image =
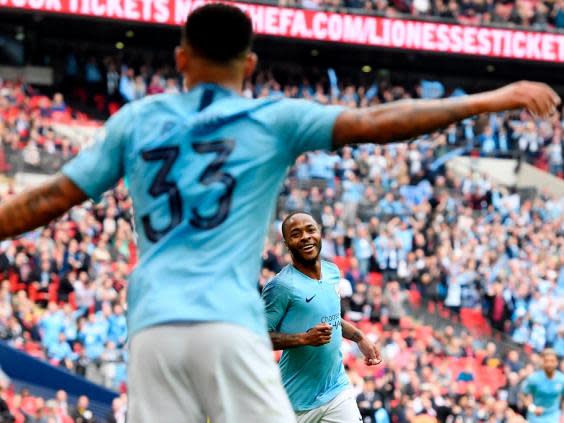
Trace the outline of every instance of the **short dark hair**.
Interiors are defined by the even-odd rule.
[[[305,211],[295,211],[288,214],[282,223],[281,230],[283,238],[286,239],[286,229],[289,221],[292,217],[296,215],[303,214],[312,217],[313,220],[316,221],[312,214],[309,213]]]
[[[203,6],[192,12],[188,17],[182,33],[183,40],[193,48],[200,56],[211,61],[223,64],[240,57],[252,48],[253,34],[252,21],[244,12],[236,7],[217,3]]]

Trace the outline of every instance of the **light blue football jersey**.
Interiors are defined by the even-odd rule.
[[[344,369],[342,353],[340,349],[342,341],[341,310],[338,286],[340,279],[340,271],[334,264],[322,261],[322,279],[318,281],[306,276],[290,264],[265,285],[262,295],[265,305],[267,321],[269,331],[273,331],[290,334],[303,333],[320,323],[327,323],[333,326],[331,342],[322,346],[307,346],[288,349],[283,352],[279,364],[284,385],[295,411],[304,411],[318,408],[329,402],[350,386]]]
[[[331,148],[333,124],[342,108],[327,107],[303,100],[246,99],[234,92],[213,84],[201,84],[187,93],[156,95],[128,104],[108,120],[97,140],[66,165],[61,171],[90,197],[97,200],[123,177],[127,177],[133,204],[140,259],[128,281],[128,327],[130,336],[149,326],[175,322],[223,321],[238,324],[266,336],[263,306],[256,288],[260,269],[260,258],[269,221],[287,168],[305,151]]]
[[[529,412],[526,419],[530,423],[559,423],[561,413],[560,406],[564,392],[564,374],[558,371],[549,379],[544,371],[537,371],[528,377],[524,383],[522,389],[525,394],[532,396],[534,404],[538,407],[542,407],[544,410],[543,415],[537,416],[533,413]]]

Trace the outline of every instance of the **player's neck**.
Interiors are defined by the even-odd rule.
[[[215,84],[236,92],[240,94],[242,93],[243,83],[242,77],[228,68],[224,68],[215,66],[207,66],[206,68],[202,67],[196,70],[192,70],[191,74],[186,74],[184,78],[184,84],[188,91],[201,84]]]
[[[306,263],[300,262],[294,259],[292,265],[299,271],[309,277],[316,280],[321,280],[321,261],[318,259],[311,263]]]
[[[554,377],[555,373],[555,371],[550,372],[550,373],[546,371],[545,370],[545,375],[546,375],[548,379],[552,379]]]

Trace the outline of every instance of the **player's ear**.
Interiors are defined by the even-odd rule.
[[[175,50],[175,54],[176,68],[178,72],[183,74],[187,72],[188,62],[188,53],[185,47],[183,46],[177,46]]]
[[[250,78],[254,74],[258,61],[258,56],[253,52],[249,52],[245,60],[244,77],[246,78]]]

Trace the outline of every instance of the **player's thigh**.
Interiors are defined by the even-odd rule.
[[[327,405],[326,409],[320,423],[353,423],[362,422],[362,418],[358,407],[354,393],[350,388],[341,393]]]
[[[212,423],[291,423],[295,422],[295,417],[286,393],[283,387],[278,367],[274,361],[272,348],[269,340],[239,326],[228,324],[215,324],[211,325],[200,325],[206,334],[213,337],[213,351],[201,357],[202,366],[198,372],[210,370],[209,376],[200,378],[204,382],[198,386],[202,391],[198,394],[204,404],[204,412],[210,416]]]
[[[205,418],[198,403],[195,390],[186,367],[189,357],[185,355],[186,349],[179,341],[186,330],[179,326],[157,326],[145,330],[135,335],[130,344],[130,357],[128,369],[128,408],[127,423],[153,423],[157,422],[178,423],[192,422],[196,423],[205,422]]]
[[[326,407],[321,407],[315,409],[296,413],[296,417],[297,423],[321,423],[324,413]]]

